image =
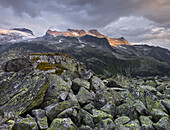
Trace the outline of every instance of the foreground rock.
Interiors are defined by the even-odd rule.
[[[133,78],[133,79],[118,75],[108,78],[100,78],[94,75],[91,71],[87,71],[85,66],[70,56],[56,53],[52,53],[48,54],[32,54],[27,57],[31,65],[22,66],[19,71],[13,71],[12,67],[10,72],[4,69],[0,74],[0,129],[12,129],[16,130],[25,129],[31,130],[32,129],[47,129],[51,130],[60,129],[102,129],[147,129],[166,130],[170,129],[170,112],[169,108],[170,96],[169,90],[170,79],[166,77],[157,77]],[[7,63],[16,64],[16,60],[11,60]]]

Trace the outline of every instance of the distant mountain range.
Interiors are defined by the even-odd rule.
[[[48,30],[47,33],[48,34],[55,36],[60,36],[60,35],[64,36],[68,36],[79,37],[87,35],[94,36],[100,38],[106,38],[110,44],[111,45],[117,47],[119,45],[131,45],[127,40],[122,37],[117,39],[113,38],[110,38],[102,34],[97,30],[93,29],[95,30],[90,30],[87,32],[83,30],[79,30],[69,29],[67,31],[63,32],[58,31],[54,31]]]
[[[170,51],[164,48],[145,45],[132,45],[124,38],[110,38],[102,34],[96,30],[91,30],[87,32],[83,30],[79,30],[69,29],[65,32],[48,30],[44,36],[40,37],[35,37],[31,30],[25,29],[15,29],[11,30],[0,30],[0,54],[2,55],[12,49],[18,48],[22,48],[29,52],[58,52],[67,53],[72,55],[80,61],[84,63],[87,67],[95,72],[95,73],[105,75],[112,75],[117,73],[121,73],[127,76],[144,76],[159,75],[163,76],[165,75],[170,76]]]
[[[0,44],[2,44],[8,42],[16,42],[24,40],[36,38],[31,30],[24,28],[14,28],[10,30],[2,29],[0,29]]]

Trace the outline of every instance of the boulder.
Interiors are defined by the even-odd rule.
[[[49,77],[49,86],[46,93],[44,101],[42,105],[44,107],[46,107],[51,104],[58,103],[60,101],[65,101],[71,88],[71,86],[72,82],[70,81],[67,82],[63,80],[60,76],[54,74],[50,74]]]
[[[69,108],[61,112],[57,117],[58,118],[68,118],[68,117],[73,121],[76,126],[81,126],[80,119],[81,121],[79,114],[79,108],[77,107],[71,107],[73,108]]]
[[[105,105],[108,101],[112,101],[115,105],[119,105],[122,101],[122,98],[119,94],[119,93],[114,90],[110,88],[105,88],[107,89],[97,91],[96,94],[94,101],[94,106],[98,109],[99,109]]]
[[[12,98],[10,97],[14,97],[14,95],[24,87],[21,85],[20,85],[24,80],[26,76],[30,76],[33,77],[34,73],[33,69],[29,67],[30,68],[26,68],[18,72],[6,72],[0,73],[0,95],[1,99],[0,102],[0,106],[1,106],[7,102]]]
[[[157,90],[154,88],[156,87],[148,86],[141,85],[140,87],[141,91],[147,90],[155,94],[157,93]]]
[[[153,118],[154,121],[159,121],[159,119],[161,119],[163,117],[169,117],[169,115],[163,111],[159,109],[154,109],[156,108],[152,109],[151,113],[150,113]]]
[[[101,122],[96,125],[98,129],[111,130],[115,128],[115,126],[112,120],[113,119],[108,118],[101,121]]]
[[[170,100],[162,100],[161,102],[165,107],[170,114]]]
[[[166,110],[159,100],[157,96],[153,94],[153,93],[146,90],[145,92],[145,96],[146,102],[145,100],[146,106],[149,112],[153,110],[153,108],[162,110],[165,111],[163,110],[167,111]]]
[[[129,117],[131,118],[129,119],[137,119],[138,117],[137,111],[136,111],[134,106],[132,105],[134,104],[125,103],[123,104],[118,106],[117,109],[117,114],[121,116],[124,115],[128,116]]]
[[[99,110],[94,109],[92,110],[93,114],[93,119],[95,124],[100,122],[104,119],[109,118],[111,118],[112,120],[113,116],[104,112]]]
[[[8,121],[4,123],[6,124],[1,124],[0,122],[0,130],[13,130],[14,129],[15,121],[13,120],[8,120]],[[0,119],[1,121],[1,117]]]
[[[74,124],[70,118],[57,118],[53,120],[50,126],[50,130],[56,130],[60,129],[63,130],[68,129],[73,130],[77,130],[77,128],[75,124]]]
[[[29,115],[27,115],[26,118],[18,117],[15,122],[14,129],[19,130],[38,130],[38,126],[34,118]]]
[[[99,110],[101,110],[107,113],[112,115],[114,117],[117,113],[116,105],[111,101],[109,101]]]
[[[122,124],[123,125],[129,122],[130,120],[130,118],[126,116],[122,116],[120,117],[116,119],[115,119],[114,123],[116,124],[114,125],[118,125]]]
[[[95,76],[93,76],[93,78],[91,80],[91,89],[96,92],[97,91],[101,89],[107,88],[106,87],[102,80]]]
[[[145,80],[147,81],[142,84],[142,85],[155,87],[157,86],[157,84],[155,80]]]
[[[86,111],[82,109],[80,112],[80,116],[82,120],[82,124],[85,125],[87,125],[91,127],[92,128],[94,128],[93,115]]]
[[[46,112],[46,114],[50,121],[51,121],[58,116],[58,114],[69,108],[74,107],[75,107],[75,106],[79,108],[80,107],[76,97],[73,93],[70,92],[68,95],[68,99],[65,101],[60,102],[58,103],[52,104],[44,108]]]
[[[91,127],[86,125],[87,126],[83,125],[80,127],[79,126],[79,130],[93,130]]]
[[[21,70],[30,66],[32,66],[32,63],[26,58],[19,58],[17,59],[13,59],[8,61],[3,64],[1,68],[6,72],[12,72],[10,71],[14,72],[17,72]]]
[[[33,112],[32,113],[35,117],[38,125],[40,129],[47,129],[48,127],[48,123],[47,118],[45,114],[45,111],[41,109],[35,109],[31,111]]]
[[[141,115],[145,115],[147,111],[147,110],[144,104],[142,104],[144,103],[139,100],[136,100],[134,105],[133,105],[140,114]]]
[[[2,91],[2,90],[0,91],[5,93],[0,93],[0,94],[4,96],[4,99],[6,96],[8,100],[5,104],[0,107],[0,111],[2,111],[5,115],[9,119],[22,114],[38,106],[42,103],[44,99],[45,93],[48,87],[48,81],[47,74],[42,72],[33,72],[27,76],[16,86],[14,86],[15,90],[14,91],[11,95],[13,96],[9,97],[8,96],[11,94],[8,94],[8,91]],[[8,86],[10,91],[12,86]],[[7,88],[1,88],[4,89],[9,89]]]
[[[124,125],[127,129],[134,130],[141,130],[140,124],[138,120],[135,120],[131,121]]]
[[[92,110],[96,108],[94,107],[93,103],[90,103],[86,105],[82,108],[92,114]]]
[[[130,129],[121,124],[117,125],[115,125],[115,129],[113,130],[128,130]]]
[[[64,101],[56,104],[52,104],[50,105],[45,108],[46,114],[47,116],[50,120],[51,121],[58,116],[58,114],[67,109],[73,106],[71,104],[69,101]]]
[[[74,93],[77,94],[81,86],[82,87],[83,87],[87,89],[88,91],[90,88],[90,83],[86,80],[78,78],[77,78],[73,80],[73,84],[72,87],[71,87]]]
[[[158,122],[154,124],[154,127],[158,130],[169,130],[170,128],[170,119],[167,117],[162,117]]]
[[[107,87],[112,88],[123,88],[121,86],[116,83],[113,79],[109,79],[106,84]]]
[[[133,85],[129,80],[128,78],[122,75],[117,75],[119,74],[115,75],[115,77],[113,79],[114,82],[118,85],[124,88],[129,88],[130,86],[134,86]]]
[[[149,118],[150,117],[144,116],[140,116],[140,121],[143,129],[145,129],[154,130],[153,123]]]
[[[80,90],[76,96],[78,101],[81,105],[84,104],[90,103],[93,99],[94,101],[95,96],[94,92],[91,91],[91,92],[86,89],[83,87],[81,87]]]

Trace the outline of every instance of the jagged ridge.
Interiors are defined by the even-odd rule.
[[[123,38],[117,38],[119,39],[114,38],[110,38],[102,34],[97,30],[95,29],[87,31],[87,32],[83,30],[79,30],[69,29],[66,31],[56,31],[48,30],[47,33],[54,36],[60,36],[58,35],[69,36],[78,37],[86,35],[90,35],[101,38],[106,38],[110,44],[111,45],[117,47],[119,46],[117,45],[131,45],[126,39],[122,37]]]

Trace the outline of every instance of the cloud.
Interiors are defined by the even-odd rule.
[[[145,17],[150,20],[163,25],[169,25],[170,17],[169,18],[170,10],[170,1],[168,0],[113,0],[68,0],[49,0],[51,1],[41,0],[1,0],[0,5],[6,8],[10,8],[17,14],[21,16],[24,12],[25,13],[32,17],[36,17],[41,16],[42,12],[48,12],[63,14],[63,17],[69,17],[67,18],[71,20],[69,21],[87,22],[91,25],[95,26],[97,21],[98,22],[97,26],[104,26],[117,19],[124,16],[132,15],[137,16],[141,16]]]
[[[102,32],[112,37],[118,37],[122,36],[126,38],[131,42],[149,42],[155,40],[159,41],[170,38],[166,35],[169,34],[170,25],[169,21],[170,21],[169,13],[170,14],[170,0],[48,0],[50,1],[44,0],[0,0],[0,10],[1,8],[0,17],[1,15],[0,28],[9,26],[10,28],[15,26],[20,27],[27,27],[32,29],[36,34],[40,35],[44,34],[46,30],[50,27],[60,30],[64,30],[68,28],[83,29],[87,30],[93,28],[97,28]],[[170,42],[167,39],[165,43]],[[154,29],[159,29],[155,31]],[[164,44],[163,42],[159,44]]]

